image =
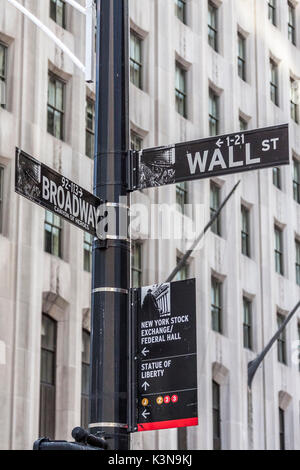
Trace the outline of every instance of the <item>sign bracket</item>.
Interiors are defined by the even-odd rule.
[[[132,192],[139,189],[138,182],[138,171],[139,151],[129,150],[127,154],[127,190],[128,192]]]
[[[139,290],[134,288],[130,289],[129,301],[130,303],[128,311],[129,311],[129,325],[128,332],[129,330],[128,349],[128,378],[129,382],[128,387],[128,391],[129,395],[128,400],[128,432],[131,433],[136,432],[138,428],[137,427],[137,309],[139,297]]]

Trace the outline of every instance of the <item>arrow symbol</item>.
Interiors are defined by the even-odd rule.
[[[219,138],[217,142],[216,143],[216,144],[220,149],[221,145],[225,142],[223,141]]]
[[[148,352],[149,354],[149,350],[147,350],[145,346],[142,351],[143,356],[145,357],[147,354]]]
[[[147,419],[147,417],[151,414],[145,410],[144,411],[142,414],[143,418],[146,419]]]
[[[145,381],[142,385],[142,389],[143,387],[145,391],[148,389],[146,388],[151,386],[150,385],[149,383]]]

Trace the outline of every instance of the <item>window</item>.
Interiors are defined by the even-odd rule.
[[[184,213],[185,211],[185,204],[189,203],[188,202],[188,196],[187,183],[185,182],[180,183],[176,184],[176,204],[179,205],[181,212]]]
[[[130,38],[130,78],[132,83],[139,88],[142,89],[142,41],[136,34],[131,31]]]
[[[0,166],[0,233],[2,233],[3,217],[3,197],[4,175],[4,171],[3,167]]]
[[[211,303],[212,325],[212,329],[218,333],[222,333],[222,314],[221,297],[222,283],[217,279],[213,277],[212,276],[211,283]]]
[[[280,450],[285,450],[285,413],[283,409],[279,408],[279,438]]]
[[[186,103],[187,99],[186,90],[186,71],[177,63],[176,62],[175,77],[175,93],[176,107],[176,111],[182,116],[186,118],[187,116],[187,109]]]
[[[55,137],[59,139],[63,140],[64,136],[64,104],[65,84],[59,79],[55,76],[49,73],[48,90],[48,117],[47,128],[49,133]]]
[[[87,98],[86,103],[86,155],[90,158],[94,158],[94,144],[95,124],[95,105],[93,101]]]
[[[286,364],[286,357],[287,359],[286,350],[286,330],[284,329],[280,335],[277,341],[278,349],[278,361],[282,363],[282,364]],[[278,329],[279,329],[285,320],[285,316],[278,313],[277,314],[277,325]]]
[[[50,0],[50,17],[60,26],[64,28],[65,28],[65,2],[62,0]]]
[[[86,429],[88,428],[89,412],[89,382],[90,362],[90,334],[87,330],[83,329],[82,332],[82,358],[81,381],[81,426]]]
[[[276,25],[276,0],[269,0],[268,3],[268,17],[271,22],[275,27]]]
[[[251,351],[252,347],[252,305],[251,301],[244,297],[243,298],[243,340],[244,348],[250,349]]]
[[[218,52],[218,21],[217,14],[218,16],[218,11],[216,7],[213,3],[209,2],[208,5],[208,42],[211,47],[216,51]]]
[[[270,96],[271,100],[274,104],[278,106],[278,67],[276,63],[271,59],[270,60]]]
[[[239,119],[239,123],[240,131],[242,132],[247,130],[248,128],[248,122],[240,116]]]
[[[216,213],[219,208],[220,204],[220,187],[215,184],[215,183],[211,182],[210,187],[210,216],[211,220],[212,218]],[[211,227],[211,231],[216,234],[220,236],[221,236],[221,223],[220,216],[218,216],[218,217],[213,223]]]
[[[142,245],[136,242],[132,244],[132,256],[131,261],[132,283],[132,287],[137,287],[141,286],[142,278]]]
[[[175,13],[178,18],[185,24],[186,24],[186,0],[175,0]]]
[[[213,450],[221,450],[221,417],[220,394],[220,385],[214,381],[213,380],[212,387],[212,401],[213,407],[212,411],[213,415]]]
[[[298,160],[294,159],[293,160],[293,196],[294,200],[298,203],[300,203],[300,163]]]
[[[176,279],[174,280],[179,281],[188,279],[189,273],[189,268],[188,264],[185,264],[176,275]],[[178,257],[176,259],[176,264],[178,265],[182,258]]]
[[[131,149],[135,151],[139,151],[142,150],[143,146],[143,139],[136,133],[132,131],[131,134]]]
[[[295,24],[296,26],[295,17],[295,8],[291,2],[288,2],[288,37],[292,44],[296,45],[296,35]]]
[[[281,172],[279,167],[273,167],[273,184],[279,189],[281,189]]]
[[[282,234],[282,230],[279,228],[275,226],[274,230],[275,236],[275,271],[280,274],[283,275],[283,249]]]
[[[50,211],[46,210],[45,217],[45,252],[49,253],[58,257],[61,257],[61,245],[62,225],[61,218]]]
[[[299,286],[300,284],[300,241],[296,240],[295,240],[296,258],[295,266],[296,270],[296,282]]]
[[[40,413],[39,432],[40,436],[46,436],[51,439],[55,439],[55,415],[56,375],[56,348],[57,326],[56,321],[45,314],[42,314],[41,343],[41,356],[40,379]]]
[[[91,272],[92,262],[92,252],[93,240],[93,236],[88,233],[84,232],[84,270],[88,272]]]
[[[6,99],[7,73],[7,48],[4,44],[0,43],[0,105],[2,108],[6,108]]]
[[[209,134],[210,136],[214,136],[218,134],[219,130],[219,99],[218,95],[215,94],[212,89],[209,89]]]
[[[290,102],[290,110],[291,118],[297,123],[299,123],[299,108],[297,102],[298,104],[298,82],[297,82],[292,78],[290,78],[290,97],[291,95]]]
[[[246,81],[246,40],[242,35],[241,33],[238,33],[238,74],[239,76],[242,80]]]
[[[249,211],[246,207],[242,205],[241,208],[242,230],[241,228],[241,239],[242,253],[246,256],[250,257],[250,230],[249,215]]]

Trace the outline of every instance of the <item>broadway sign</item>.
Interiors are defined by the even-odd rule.
[[[165,147],[159,147],[147,149],[137,152],[137,179],[136,183],[137,189],[152,187],[205,178],[214,176],[279,166],[280,165],[289,164],[289,153],[288,124],[247,131],[176,144]]]
[[[98,198],[73,182],[24,152],[17,148],[16,150],[15,191],[21,195],[63,218],[96,237],[97,217],[97,209],[101,202]]]
[[[137,407],[135,421],[138,431],[142,431],[198,425],[197,400],[197,364],[195,279],[187,280],[148,286],[136,290],[137,296],[135,325],[137,329],[136,344],[136,353],[137,361],[135,373],[137,386],[136,401]]]

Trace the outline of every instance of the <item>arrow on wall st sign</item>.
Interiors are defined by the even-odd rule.
[[[133,153],[135,173],[134,189],[140,189],[159,186],[229,174],[289,164],[289,147],[288,124],[281,125],[218,136],[161,147],[150,148]]]

